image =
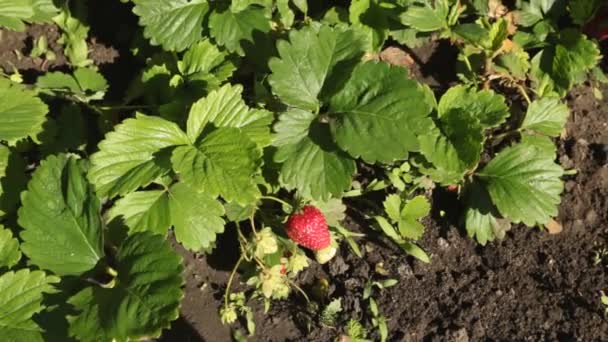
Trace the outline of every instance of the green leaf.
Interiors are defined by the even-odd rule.
[[[0,25],[16,31],[25,31],[25,24],[23,21],[30,19],[34,15],[34,11],[31,0],[3,0],[0,4]]]
[[[470,116],[478,119],[481,124],[484,128],[492,128],[504,123],[510,113],[503,96],[490,90],[476,90],[463,85],[459,85],[449,89],[441,98],[438,107],[438,115],[440,118],[455,112],[465,112]]]
[[[563,184],[560,178],[563,174],[563,169],[553,161],[554,156],[545,150],[532,145],[520,143],[501,151],[478,175],[485,184],[492,199],[501,214],[505,217],[516,223],[522,222],[529,226],[547,223],[552,217],[557,215]]]
[[[510,52],[501,54],[494,59],[495,68],[498,72],[513,76],[521,80],[527,79],[526,78],[531,66],[530,63],[530,58],[527,52],[520,50]]]
[[[70,103],[61,107],[60,113],[56,119],[48,119],[44,126],[45,131],[38,136],[40,143],[40,149],[44,156],[54,154],[71,151],[82,151],[86,147],[88,142],[87,138],[88,128],[80,106],[75,103]]]
[[[241,204],[248,204],[255,200],[258,193],[257,188],[253,181],[253,175],[258,168],[261,155],[255,144],[239,128],[225,127],[220,127],[204,137],[194,145],[180,146],[174,150],[171,159],[174,169],[183,181],[194,186],[197,191],[202,191],[211,196],[221,195],[227,201],[235,201]]]
[[[190,141],[195,142],[201,134],[206,126],[210,123],[217,127],[232,127],[239,128],[253,141],[260,147],[264,147],[270,144],[271,137],[270,132],[270,125],[274,119],[271,112],[264,110],[252,110],[246,105],[242,99],[243,86],[239,85],[234,86],[227,84],[216,91],[211,92],[208,96],[199,100],[192,105],[188,118],[187,125],[187,130]]]
[[[10,268],[15,265],[20,261],[21,257],[21,253],[19,249],[19,241],[15,238],[14,238],[11,230],[4,228],[4,226],[0,224],[0,267],[6,267]]]
[[[163,150],[173,146],[189,144],[189,139],[176,124],[160,118],[139,114],[134,118],[128,119],[116,127],[114,131],[108,133],[103,141],[99,145],[99,151],[91,156],[91,168],[88,175],[91,183],[95,185],[98,196],[112,196],[128,193],[148,184],[158,177],[168,172],[170,167]]]
[[[421,153],[430,165],[420,165],[420,171],[429,176],[436,182],[446,185],[458,183],[463,180],[464,175],[477,167],[483,147],[484,140],[483,129],[478,119],[470,112],[458,109],[448,111],[440,117],[440,127],[431,129],[429,133],[420,136],[419,140]]]
[[[447,24],[448,8],[444,1],[437,1],[438,6],[435,8],[428,6],[412,6],[408,7],[407,11],[400,15],[400,19],[403,24],[411,27],[421,32],[430,32],[439,30],[443,28],[447,28]]]
[[[53,0],[32,0],[32,3],[34,14],[30,19],[31,22],[39,23],[44,22],[52,22],[52,18],[56,16],[60,11],[54,4]]]
[[[560,39],[558,44],[546,48],[535,56],[532,61],[531,78],[539,90],[546,76],[550,82],[549,86],[562,96],[575,85],[585,79],[583,76],[597,65],[601,57],[597,44],[590,40],[576,29],[566,29],[560,32]]]
[[[568,118],[570,113],[567,105],[563,103],[557,98],[542,98],[531,103],[528,109],[524,120],[521,126],[522,129],[524,129],[554,137],[559,136]]]
[[[329,111],[332,113],[330,123],[333,136],[338,146],[355,158],[361,157],[364,161],[372,163],[377,161],[388,162],[407,158],[408,152],[418,150],[417,135],[429,129],[432,121],[427,117],[431,109],[425,98],[425,92],[416,82],[407,78],[407,73],[404,69],[397,67],[392,67],[385,63],[368,62],[358,66],[342,89],[331,99]]]
[[[397,232],[393,226],[383,217],[377,216],[373,218],[375,218],[381,230],[409,255],[413,256],[418,259],[426,263],[430,262],[430,258],[425,251],[415,244],[409,241],[404,240]]]
[[[326,200],[332,196],[339,197],[351,184],[352,176],[355,172],[355,162],[338,149],[331,139],[328,125],[316,122],[314,113],[293,109],[280,115],[279,121],[275,126],[276,135],[274,144],[280,148],[275,156],[275,161],[282,163],[280,175],[280,182],[288,189],[297,189],[301,195],[320,200]]]
[[[280,58],[270,59],[269,66],[273,73],[268,77],[273,93],[279,97],[285,104],[314,112],[318,112],[321,105],[319,99],[325,93],[333,91],[326,89],[338,87],[341,80],[347,75],[346,71],[354,66],[361,58],[363,54],[363,43],[352,30],[333,29],[328,26],[321,26],[318,31],[311,27],[306,27],[297,31],[291,31],[289,35],[289,42],[282,40],[277,43],[277,47]]]
[[[28,190],[22,196],[23,205],[18,212],[18,224],[24,228],[20,235],[23,242],[21,249],[28,257],[31,263],[60,275],[77,275],[92,269],[104,255],[103,246],[102,225],[100,215],[100,204],[86,178],[80,162],[65,155],[49,156],[37,169],[28,185]]]
[[[391,194],[386,197],[383,203],[384,208],[386,213],[390,219],[394,222],[398,222],[401,217],[401,211],[402,201],[399,195],[395,194]]]
[[[58,283],[60,279],[54,276],[47,276],[43,271],[31,271],[28,269],[23,269],[16,272],[9,272],[5,273],[0,276],[0,333],[4,341],[43,341],[41,336],[42,330],[32,319],[33,315],[41,311],[44,307],[42,303],[43,294],[53,292],[54,290],[51,284]]]
[[[543,154],[550,155],[554,156],[553,160],[556,158],[557,152],[556,146],[554,142],[547,136],[534,134],[521,134],[521,143],[533,146],[543,151]]]
[[[341,199],[337,198],[331,198],[326,201],[316,201],[310,202],[322,212],[326,219],[328,226],[333,227],[339,226],[341,221],[345,218],[346,207],[343,203]]]
[[[5,141],[10,145],[15,145],[17,141],[29,137],[35,138],[36,135],[42,131],[42,126],[46,118],[45,117],[48,111],[48,107],[36,95],[36,93],[6,79],[2,78],[0,81],[0,141]]]
[[[398,220],[399,231],[402,236],[409,239],[417,240],[421,238],[424,232],[425,227],[418,221],[427,216],[430,212],[431,207],[426,197],[420,195],[413,198],[407,202],[401,211],[399,220]]]
[[[98,71],[90,68],[79,68],[71,75],[61,72],[53,72],[45,74],[37,78],[36,86],[41,89],[50,91],[53,93],[68,93],[73,95],[82,101],[87,102],[91,100],[98,100],[102,99],[108,87],[106,80]]]
[[[172,249],[162,236],[145,233],[136,233],[126,238],[118,250],[115,258],[117,275],[113,288],[87,287],[68,301],[81,313],[75,316],[69,316],[70,326],[69,330],[71,335],[83,341],[117,341],[138,340],[146,338],[156,338],[160,336],[161,330],[169,327],[170,322],[178,318],[180,302],[183,296],[183,280],[181,274],[183,270],[181,259]]]
[[[206,0],[133,0],[135,6],[132,11],[139,16],[139,24],[144,27],[144,37],[149,38],[152,45],[161,45],[165,50],[174,51],[182,51],[198,41],[202,38],[202,22],[208,10],[208,5]]]
[[[70,64],[76,67],[84,67],[93,64],[93,60],[88,58],[89,52],[87,41],[89,31],[89,27],[86,23],[87,10],[85,2],[78,2],[73,4],[73,11],[63,10],[57,16],[53,17],[53,21],[62,29],[62,35],[59,42],[65,44],[64,53],[68,57]]]
[[[510,221],[497,218],[499,215],[493,204],[487,191],[480,183],[474,182],[468,191],[467,196],[467,206],[465,214],[465,226],[469,237],[476,239],[479,244],[484,245],[489,241],[493,241],[497,238],[502,238],[506,231],[510,229]]]
[[[20,200],[19,193],[24,190],[27,182],[27,178],[25,172],[26,165],[22,157],[14,150],[4,145],[0,144],[0,218],[14,212]]]
[[[225,223],[221,216],[224,215],[224,208],[216,199],[203,192],[197,192],[195,189],[184,183],[178,183],[169,190],[171,219],[177,240],[185,247],[190,250],[195,252],[212,247],[217,235],[223,232]]]
[[[366,50],[377,51],[382,48],[383,45],[388,36],[390,24],[389,23],[389,17],[393,12],[389,12],[385,9],[375,0],[353,0],[349,7],[349,18],[353,28],[359,31],[368,38],[367,40],[371,45],[366,47]]]
[[[600,8],[602,4],[602,0],[571,0],[568,4],[568,9],[573,20],[575,24],[583,25],[592,19],[596,11]]]
[[[253,46],[256,41],[256,35],[269,33],[270,29],[270,21],[265,15],[265,9],[251,6],[237,12],[227,9],[222,12],[218,12],[218,10],[214,10],[209,17],[209,31],[211,35],[220,46],[224,46],[231,52],[235,52],[242,56],[245,56],[244,44],[249,44]]]
[[[130,234],[137,232],[142,232],[149,231],[155,234],[162,235],[166,235],[167,231],[171,224],[169,204],[170,200],[168,192],[163,190],[151,190],[147,191],[139,191],[130,193],[116,202],[112,208],[108,211],[107,218],[111,225],[126,225]]]
[[[213,90],[219,88],[220,85],[230,77],[236,68],[232,61],[227,58],[229,54],[221,51],[206,38],[190,47],[184,54],[182,60],[178,62],[177,66],[181,74],[185,76],[189,82],[203,81],[207,90]]]
[[[426,263],[430,263],[430,258],[426,252],[420,247],[414,243],[409,241],[405,241],[399,244],[399,246],[408,254],[416,258],[421,261]]]

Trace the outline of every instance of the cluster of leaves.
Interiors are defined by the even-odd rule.
[[[17,78],[0,78],[0,228],[1,303],[0,328],[8,334],[29,339],[126,340],[155,337],[177,317],[183,285],[181,260],[166,240],[170,232],[181,245],[192,252],[208,252],[215,248],[217,236],[232,226],[238,231],[243,267],[256,298],[285,298],[296,274],[308,264],[307,256],[285,236],[282,226],[291,209],[287,202],[309,201],[322,209],[336,236],[343,236],[357,255],[361,254],[350,233],[340,224],[345,208],[341,198],[357,197],[373,191],[385,191],[384,209],[374,215],[377,228],[409,254],[428,262],[430,258],[416,243],[425,233],[421,221],[432,209],[420,189],[432,190],[434,185],[457,187],[466,206],[464,221],[468,233],[482,244],[504,235],[512,222],[535,226],[549,223],[557,213],[564,171],[557,163],[553,138],[560,135],[570,112],[562,100],[567,91],[589,78],[600,81],[603,75],[596,65],[600,57],[598,44],[580,31],[602,4],[598,1],[519,0],[513,9],[498,1],[422,0],[355,0],[347,8],[298,0],[139,0],[127,1],[140,24],[131,52],[145,65],[136,74],[118,107],[103,102],[110,84],[92,64],[87,45],[88,31],[86,2],[69,3],[46,0],[10,0],[0,5],[0,26],[22,31],[28,23],[53,22],[59,26],[70,70],[45,73],[25,87]],[[397,43],[412,47],[443,38],[458,47],[458,85],[435,91],[409,77],[406,69],[375,60],[384,46]],[[221,318],[230,323],[240,314],[252,318],[243,293],[228,294]],[[365,187],[353,180],[365,163],[387,171]],[[368,294],[376,325],[386,339],[386,324]],[[521,94],[521,102],[501,94],[510,88]],[[282,202],[279,210],[268,201]]]

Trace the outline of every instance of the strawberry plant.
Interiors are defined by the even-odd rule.
[[[455,193],[463,205],[461,225],[480,245],[504,236],[514,223],[532,227],[554,224],[563,187],[562,177],[573,172],[558,165],[555,139],[561,135],[570,113],[564,98],[572,88],[585,82],[606,82],[598,42],[607,38],[602,1],[520,1],[505,5],[501,1],[429,0],[355,0],[345,7],[330,2],[321,4],[299,0],[217,1],[195,0],[123,0],[139,26],[130,28],[132,41],[122,51],[137,65],[123,81],[116,82],[89,50],[94,43],[87,2],[8,0],[0,4],[0,25],[6,32],[23,31],[36,24],[55,25],[63,55],[54,54],[45,35],[34,42],[28,58],[64,62],[66,67],[38,73],[11,67],[0,72],[0,284],[0,325],[10,340],[83,340],[122,341],[156,338],[178,317],[184,282],[182,259],[175,249],[204,254],[225,253],[218,241],[223,233],[234,238],[238,257],[224,289],[219,316],[228,325],[244,317],[249,334],[255,334],[254,300],[260,300],[267,312],[273,300],[286,299],[293,291],[309,302],[306,288],[299,285],[302,271],[315,262],[331,265],[333,257],[351,252],[362,258],[364,254],[355,238],[379,234],[419,261],[432,262],[432,255],[424,250],[425,217],[433,215],[433,196],[443,188]],[[429,86],[412,70],[384,61],[381,51],[388,46],[415,48],[427,44],[448,44],[456,53],[450,82]],[[381,315],[370,289],[394,286],[370,282],[363,299],[368,301],[371,321],[383,340],[389,340],[387,318]],[[349,231],[344,219],[357,216],[373,230]],[[366,330],[352,317],[348,334],[361,341],[367,338]],[[332,323],[343,310],[338,299],[332,307]],[[351,248],[340,250],[342,239]]]

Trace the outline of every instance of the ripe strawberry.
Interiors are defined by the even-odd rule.
[[[336,254],[336,248],[332,246],[331,239],[327,224],[323,213],[315,207],[310,205],[306,205],[298,212],[292,214],[289,218],[287,224],[286,230],[288,237],[298,244],[314,251],[318,262],[324,263],[330,260]]]

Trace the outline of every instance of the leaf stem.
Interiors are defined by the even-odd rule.
[[[276,197],[267,195],[268,196],[261,196],[260,199],[266,199],[274,201],[279,203],[283,205],[288,207],[290,210],[293,209],[293,206],[285,201],[280,199]]]
[[[255,214],[255,211],[253,211],[249,218],[250,223],[252,231],[257,238],[257,231],[255,227],[255,222],[254,218]]]
[[[149,105],[118,105],[114,106],[94,106],[100,110],[111,110],[130,109],[145,109],[152,108],[155,106]]]
[[[228,306],[228,297],[230,293],[230,289],[235,275],[238,268],[243,260],[243,257],[241,256],[235,265],[232,271],[228,281],[226,289],[224,295],[224,304],[227,309]]]
[[[291,280],[289,279],[287,279],[288,283],[301,293],[305,299],[307,303],[310,303],[309,297],[307,295],[300,287]]]
[[[115,269],[110,266],[106,266],[105,270],[107,274],[111,275],[111,276],[115,277],[119,274],[118,273]]]

